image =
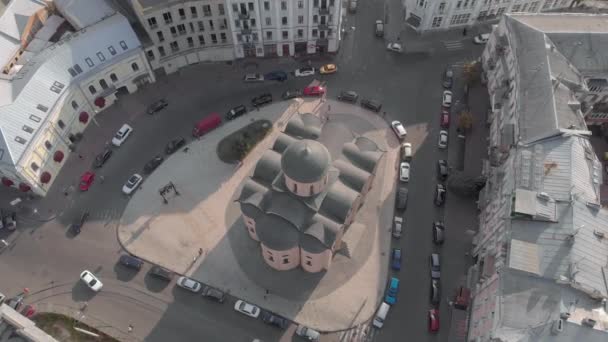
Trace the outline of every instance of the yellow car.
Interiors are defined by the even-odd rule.
[[[320,74],[331,74],[337,72],[337,66],[334,64],[328,64],[323,66],[319,69]]]

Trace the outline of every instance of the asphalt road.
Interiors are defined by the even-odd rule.
[[[189,138],[193,122],[211,112],[224,113],[236,104],[248,104],[251,97],[270,90],[277,99],[286,88],[302,88],[310,79],[291,79],[284,83],[242,84],[241,78],[245,72],[262,72],[277,69],[292,70],[302,61],[284,60],[255,60],[256,64],[241,61],[233,64],[199,65],[184,69],[126,98],[102,113],[88,129],[75,154],[71,154],[50,195],[42,203],[35,201],[25,206],[38,209],[38,213],[24,216],[40,220],[57,215],[55,220],[44,222],[23,218],[20,222],[22,228],[7,238],[11,243],[10,248],[0,255],[0,291],[13,296],[26,286],[33,292],[27,300],[34,303],[50,303],[75,309],[88,302],[84,314],[129,336],[150,341],[251,341],[254,337],[267,341],[291,340],[289,335],[234,312],[231,303],[217,305],[146,276],[149,264],[139,274],[116,265],[121,249],[116,240],[116,224],[128,200],[119,190],[132,172],[141,172],[144,164],[156,154],[161,154],[166,143],[178,135]],[[397,119],[404,123],[415,146],[404,237],[393,245],[404,249],[403,269],[397,274],[402,283],[398,304],[393,307],[384,328],[375,334],[375,341],[394,341],[403,335],[414,341],[447,341],[447,320],[443,318],[441,334],[431,336],[426,331],[426,312],[430,306],[428,299],[428,256],[434,249],[431,239],[431,222],[442,217],[446,220],[447,242],[440,250],[443,262],[442,283],[444,298],[462,279],[466,260],[464,253],[470,240],[462,237],[465,226],[475,222],[473,204],[463,200],[453,201],[449,193],[445,210],[436,208],[433,203],[436,159],[453,159],[454,125],[451,130],[450,151],[437,150],[437,143],[442,71],[446,65],[467,61],[479,54],[481,49],[472,46],[470,40],[454,34],[428,38],[425,42],[432,48],[433,54],[396,54],[385,51],[386,41],[373,35],[373,22],[380,17],[389,18],[386,37],[392,39],[398,37],[407,45],[407,37],[400,33],[402,28],[394,16],[401,15],[392,10],[398,1],[385,4],[377,2],[360,2],[358,14],[348,16],[347,27],[351,27],[335,60],[340,68],[337,74],[320,78],[327,81],[329,97],[334,97],[342,90],[355,90],[363,97],[372,97],[381,101],[388,120]],[[102,185],[98,180],[88,192],[69,191],[70,186],[77,187],[80,174],[89,169],[95,155],[103,150],[105,144],[124,122],[129,122],[136,130],[123,146],[115,149],[112,157],[97,174],[106,177]],[[104,291],[94,296],[78,282],[78,275],[83,268],[97,272],[104,283]],[[80,235],[73,237],[67,233],[67,226],[86,210],[92,215]],[[147,105],[162,96],[171,103],[166,110],[153,116],[143,114]],[[347,341],[348,334],[336,334],[323,337],[327,341]],[[4,205],[17,194],[3,190],[0,203]],[[461,94],[462,84],[458,79],[455,88],[456,100]],[[450,317],[444,301],[441,307],[441,318]],[[313,65],[321,65],[326,58],[314,58]],[[135,326],[131,334],[126,333],[128,324]]]

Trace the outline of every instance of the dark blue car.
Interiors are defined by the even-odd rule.
[[[393,270],[400,270],[401,266],[401,249],[399,248],[394,248],[392,252],[392,257],[391,266]]]
[[[274,71],[267,73],[264,78],[267,80],[273,80],[282,82],[286,80],[287,80],[287,73],[283,71]]]

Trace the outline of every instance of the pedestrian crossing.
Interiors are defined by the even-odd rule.
[[[464,48],[462,41],[458,40],[454,40],[452,41],[442,41],[443,44],[448,51],[452,51],[461,50]]]
[[[61,213],[60,216],[63,216],[67,219],[75,219],[79,217],[84,213],[87,212],[89,213],[88,220],[101,221],[106,222],[119,219],[122,214],[122,209],[116,208],[77,208],[71,207],[73,208],[68,208]]]
[[[352,329],[345,331],[341,332],[339,336],[339,342],[373,342],[377,331],[374,327],[372,327],[370,323],[365,323],[367,324],[362,324]]]

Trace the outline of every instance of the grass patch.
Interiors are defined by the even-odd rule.
[[[236,163],[243,160],[252,149],[272,131],[272,123],[268,120],[257,120],[223,138],[219,143],[217,149],[218,156],[224,163]]]
[[[84,334],[73,329],[76,321],[72,318],[64,315],[53,313],[37,313],[32,319],[40,329],[44,331],[59,341],[64,342],[119,342],[119,341],[94,328],[85,325],[79,322],[75,324],[77,327],[100,335],[100,337],[98,338]]]

